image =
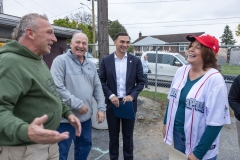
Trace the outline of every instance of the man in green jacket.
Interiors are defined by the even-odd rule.
[[[81,125],[78,119],[74,115],[71,110],[66,104],[62,102],[60,97],[56,90],[53,79],[46,64],[42,59],[42,55],[50,53],[51,45],[57,41],[52,27],[45,15],[41,15],[34,13],[25,15],[21,18],[17,26],[12,33],[13,40],[9,40],[0,50],[0,159],[9,160],[21,159],[24,160],[59,160],[59,155],[57,142],[69,138],[69,132],[60,133],[55,131],[59,126],[61,117],[65,118],[76,128],[76,136],[80,136],[81,129]]]

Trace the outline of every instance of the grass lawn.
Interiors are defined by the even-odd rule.
[[[240,66],[232,66],[228,64],[221,66],[221,73],[223,74],[238,75],[240,74]]]
[[[142,90],[144,91],[140,92],[139,96],[142,96],[150,99],[155,100],[154,98],[155,94],[155,92],[148,91]],[[158,93],[157,91],[156,96],[156,101],[159,102],[167,102],[168,101],[167,96],[167,94],[162,93]]]

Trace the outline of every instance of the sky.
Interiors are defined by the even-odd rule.
[[[108,19],[112,21],[117,20],[124,26],[131,38],[132,43],[139,37],[139,31],[144,36],[158,35],[203,32],[212,35],[219,39],[222,35],[226,25],[228,24],[234,36],[234,38],[237,42],[236,45],[240,45],[240,37],[236,37],[235,32],[240,21],[240,0],[120,0],[108,0]],[[52,24],[54,19],[64,18],[72,13],[83,12],[87,12],[91,14],[92,2],[87,0],[3,0],[4,12],[6,14],[12,15],[20,17],[28,13],[36,12],[41,14],[46,13]],[[95,14],[97,17],[97,0],[95,3]],[[82,6],[80,3],[86,4]]]

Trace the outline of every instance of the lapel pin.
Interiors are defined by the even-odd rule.
[[[130,59],[130,64],[132,62]]]

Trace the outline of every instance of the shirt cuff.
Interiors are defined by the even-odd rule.
[[[111,94],[109,97],[109,99],[110,101],[112,97],[117,96],[115,94]]]

